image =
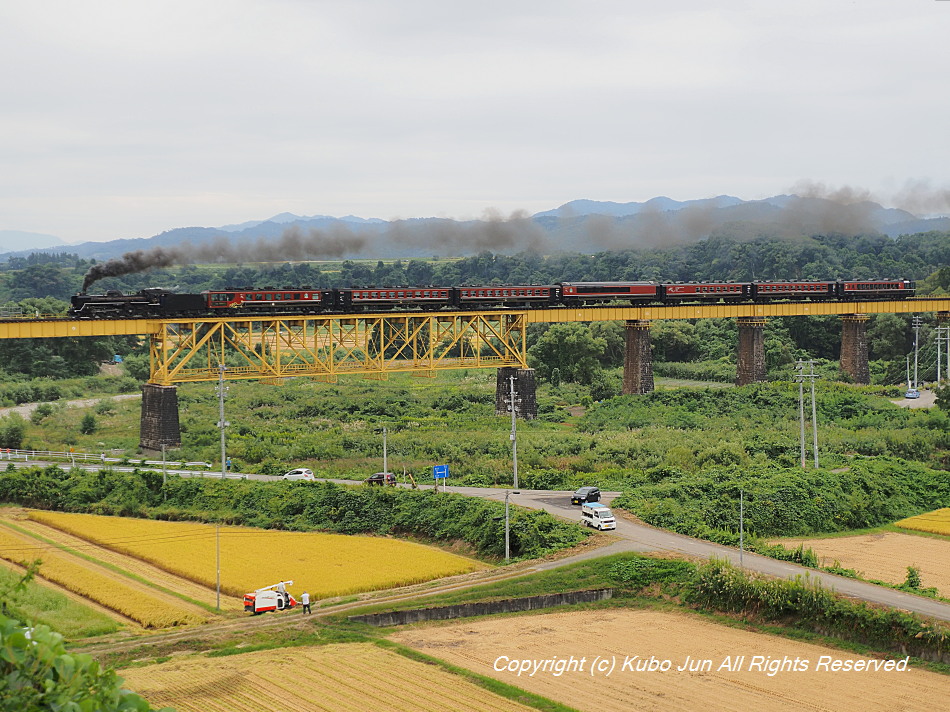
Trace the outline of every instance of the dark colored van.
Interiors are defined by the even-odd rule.
[[[382,485],[396,486],[396,477],[394,473],[388,472],[380,472],[375,473],[365,480],[366,484],[371,485],[384,486]]]
[[[598,502],[600,499],[600,490],[596,487],[581,487],[572,496],[571,501],[572,505],[580,505],[586,502]]]

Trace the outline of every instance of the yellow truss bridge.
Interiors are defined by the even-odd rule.
[[[606,321],[650,321],[664,319],[732,318],[899,313],[950,312],[950,297],[871,302],[823,302],[751,304],[616,306],[463,312],[389,313],[308,316],[109,320],[29,319],[0,322],[0,338],[54,338],[88,336],[141,335],[150,337],[151,383],[161,385],[198,381],[254,379],[276,383],[287,377],[309,377],[333,382],[340,374],[357,374],[381,379],[394,372],[410,372],[424,376],[447,369],[516,367],[526,368],[526,329],[528,324]]]

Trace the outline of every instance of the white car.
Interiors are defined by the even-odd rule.
[[[314,474],[311,469],[303,468],[297,468],[285,473],[282,477],[283,480],[299,480],[314,481],[315,479]]]

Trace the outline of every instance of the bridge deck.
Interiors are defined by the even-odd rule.
[[[576,308],[566,307],[510,311],[506,313],[525,313],[527,323],[587,322],[621,320],[693,319],[716,318],[799,316],[893,313],[917,313],[950,311],[950,297],[924,297],[905,300],[847,302],[825,301],[697,305],[591,306]],[[327,323],[336,321],[357,319],[402,318],[409,316],[438,316],[441,320],[477,314],[488,318],[502,310],[485,310],[478,312],[403,312],[269,317],[257,316],[232,316],[228,318],[80,320],[64,318],[9,319],[0,321],[0,338],[45,338],[126,335],[153,335],[161,332],[163,323],[219,324],[223,322],[264,322],[293,319]]]

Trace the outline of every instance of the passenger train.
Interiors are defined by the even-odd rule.
[[[242,315],[252,316],[351,313],[399,310],[427,310],[450,309],[465,310],[575,307],[619,302],[633,305],[694,303],[698,304],[822,300],[850,301],[903,299],[915,296],[915,282],[901,279],[877,279],[873,280],[717,282],[660,283],[651,281],[567,282],[545,285],[358,288],[315,289],[308,287],[229,288],[192,293],[178,293],[160,288],[148,288],[133,294],[112,290],[100,295],[80,294],[73,296],[68,316],[79,319],[200,317]]]

